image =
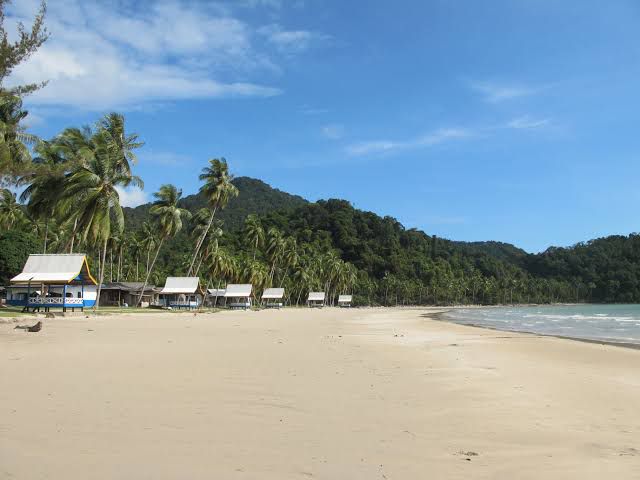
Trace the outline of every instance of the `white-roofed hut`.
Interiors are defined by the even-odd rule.
[[[351,307],[353,297],[352,295],[342,294],[344,295],[339,295],[338,300],[338,306],[340,307],[347,308]]]
[[[80,254],[33,254],[28,257],[22,272],[10,280],[11,285],[7,289],[7,305],[24,306],[23,311],[39,311],[43,309],[47,312],[52,308],[61,308],[64,313],[70,308],[73,312],[79,308],[82,312],[85,307],[93,307],[96,301],[97,291],[97,283],[90,273],[86,255]]]
[[[308,307],[314,307],[321,308],[325,306],[325,296],[326,298],[325,292],[310,292],[308,296],[307,303]]]
[[[265,308],[281,308],[283,305],[284,292],[284,288],[268,288],[263,291],[261,299]]]
[[[166,307],[181,309],[181,308],[190,309],[198,308],[201,304],[203,299],[203,292],[200,286],[199,277],[167,277],[164,288],[160,291],[160,305]]]
[[[227,284],[225,291],[225,304],[232,309],[247,309],[251,307],[252,284]]]
[[[223,302],[225,297],[225,289],[213,288],[209,288],[211,289],[207,289],[207,297],[206,302],[207,306],[213,307],[217,306]]]

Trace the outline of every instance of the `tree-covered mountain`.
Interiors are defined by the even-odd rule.
[[[284,192],[274,188],[260,180],[247,177],[237,177],[232,182],[243,194],[231,199],[226,208],[218,213],[216,217],[224,222],[224,228],[232,230],[236,230],[242,227],[245,217],[250,214],[265,214],[271,211],[292,209],[303,205],[308,202],[301,197]],[[145,221],[149,219],[149,211],[151,203],[132,208],[124,208],[127,228],[135,229]],[[200,209],[206,207],[207,201],[201,193],[183,197],[179,203],[180,207],[195,213]]]

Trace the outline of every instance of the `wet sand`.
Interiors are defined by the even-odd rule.
[[[14,329],[15,323],[0,324],[0,478],[35,479],[210,479],[347,478],[351,479],[482,478],[640,478],[640,350],[475,328],[431,320],[422,315],[439,309],[327,309],[321,310],[289,309],[274,311],[203,314],[146,314],[46,319],[43,331],[33,335]]]

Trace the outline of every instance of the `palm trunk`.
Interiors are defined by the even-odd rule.
[[[200,257],[199,261],[194,274],[197,277],[202,264],[205,257],[205,253],[207,252],[204,252]]]
[[[107,245],[109,239],[105,240],[102,253],[100,273],[100,278],[98,286],[97,293],[96,301],[94,305],[94,311],[97,311],[99,307],[101,288],[103,283],[105,270],[106,259]]]
[[[74,244],[77,227],[78,219],[77,221],[77,217],[74,221],[74,225],[71,236],[70,242],[70,246],[69,253],[73,253]]]
[[[139,280],[139,255],[136,255],[136,282],[140,281]]]
[[[187,276],[191,276],[192,271],[197,257],[199,252],[212,224],[217,209],[217,205],[213,210],[208,222],[206,228],[200,237],[196,245],[194,253],[193,258],[188,271]]]
[[[45,222],[45,232],[44,239],[43,254],[45,254],[47,253],[47,249],[48,231],[49,225],[48,218]]]
[[[142,288],[140,292],[140,295],[136,303],[136,307],[139,307],[146,287],[152,270],[155,264],[162,246],[165,238],[162,237],[155,255],[149,269],[148,269],[144,283]]]

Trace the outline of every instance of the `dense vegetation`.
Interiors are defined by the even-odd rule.
[[[9,43],[3,24],[4,0],[0,0],[0,183],[12,188],[0,188],[0,283],[5,283],[20,270],[29,253],[86,252],[100,281],[143,281],[160,285],[168,275],[198,275],[205,286],[221,286],[228,282],[252,282],[257,293],[268,286],[285,286],[289,303],[300,303],[311,290],[326,290],[332,303],[339,293],[355,293],[356,304],[414,304],[554,302],[594,301],[599,302],[640,302],[640,235],[607,237],[568,248],[553,248],[534,256],[508,244],[496,242],[453,242],[404,227],[394,219],[357,210],[341,199],[314,203],[273,189],[257,179],[233,178],[225,159],[211,159],[201,173],[199,194],[182,198],[182,191],[167,183],[154,193],[155,203],[131,209],[121,208],[118,187],[144,185],[131,169],[142,141],[127,131],[125,117],[114,112],[101,118],[92,126],[68,128],[50,140],[37,139],[25,132],[22,123],[27,115],[21,99],[44,85],[28,85],[6,88],[2,84],[12,70],[47,40],[43,6],[30,29],[21,27],[18,42]]]

